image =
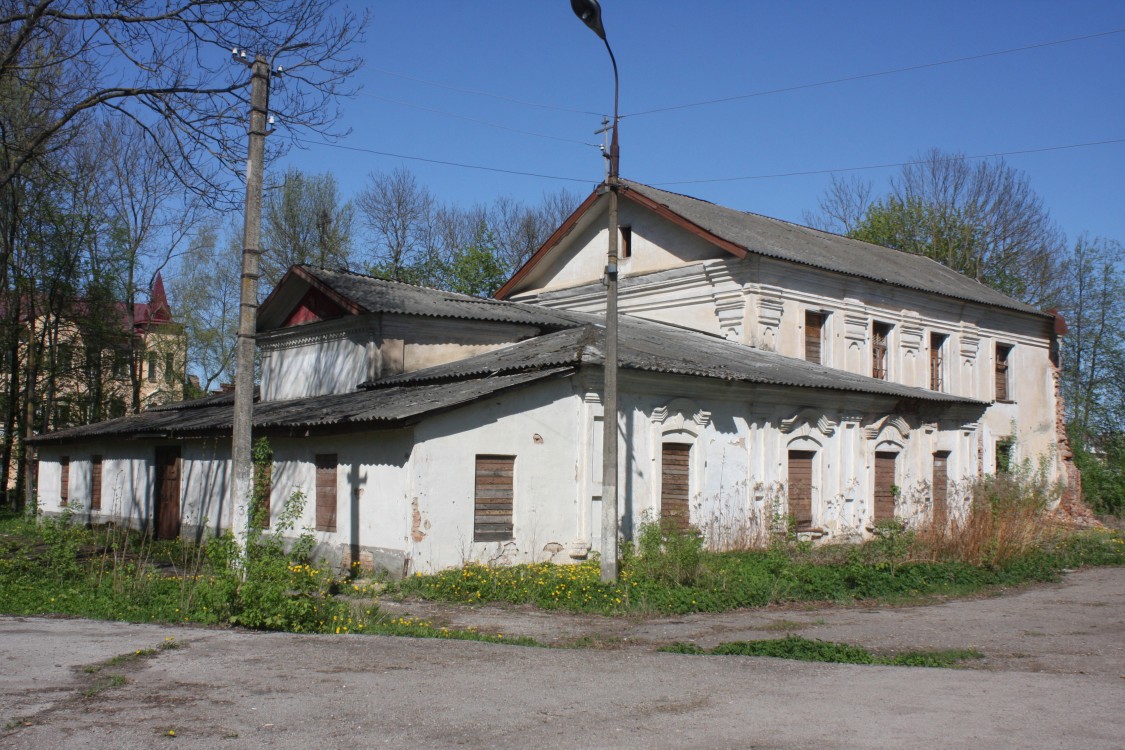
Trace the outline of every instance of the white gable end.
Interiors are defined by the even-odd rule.
[[[624,277],[673,269],[706,261],[730,257],[729,253],[651,211],[624,199],[619,204],[619,224],[629,235],[630,254],[624,257],[623,245],[619,240],[619,273]],[[540,293],[572,288],[601,281],[606,263],[608,239],[607,201],[603,199],[590,210],[574,228],[512,291],[508,298],[517,301],[531,301]]]

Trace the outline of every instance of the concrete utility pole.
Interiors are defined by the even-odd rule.
[[[618,299],[618,190],[619,186],[617,106],[615,85],[615,108],[609,158],[609,176],[607,181],[609,205],[609,231],[605,281],[607,292],[605,323],[604,401],[603,416],[603,463],[602,498],[603,506],[601,576],[602,582],[614,582],[618,576],[619,497],[618,488]]]
[[[604,280],[607,290],[605,321],[605,352],[603,402],[603,432],[602,527],[600,573],[602,582],[614,582],[618,576],[619,497],[618,488],[618,346],[618,198],[619,182],[618,109],[619,87],[618,68],[601,20],[601,9],[597,0],[571,0],[572,9],[578,18],[604,42],[612,63],[614,74],[614,110],[608,159],[609,165],[605,188],[608,192],[609,216],[607,261]]]
[[[264,152],[269,102],[270,67],[262,56],[258,54],[251,65],[251,86],[248,158],[247,162],[239,328],[237,340],[232,451],[232,487],[228,523],[240,545],[245,548],[251,513],[250,506],[252,483],[252,419],[254,391],[254,363],[259,274]]]

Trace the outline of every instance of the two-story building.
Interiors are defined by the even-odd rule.
[[[809,538],[861,539],[880,521],[953,524],[966,512],[971,482],[1014,461],[1028,462],[1062,484],[1069,478],[1065,438],[1057,427],[1056,320],[927,259],[631,183],[620,190],[622,227],[619,426],[621,531],[627,539],[642,522],[663,518],[700,527],[715,547],[762,541],[785,518]],[[307,500],[303,518],[326,552],[401,572],[439,569],[471,560],[510,562],[583,558],[600,545],[603,332],[606,195],[596,190],[491,301],[311,267],[293,267],[261,307],[258,327],[263,373],[254,415],[255,435],[270,438],[273,512],[297,491]],[[230,471],[231,395],[226,394],[40,437],[40,500],[44,512],[78,504],[94,520],[124,520],[164,536],[218,532],[231,524]]]

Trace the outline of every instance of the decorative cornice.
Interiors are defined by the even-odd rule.
[[[857,300],[851,299],[845,299],[846,307],[844,313],[844,335],[850,348],[862,347],[866,342],[869,317],[865,306]]]
[[[915,313],[908,313],[906,319],[903,320],[900,330],[900,345],[902,349],[913,354],[920,351],[924,338],[924,329],[921,323],[919,314]]]
[[[661,425],[661,432],[671,432],[683,430],[690,432],[697,436],[711,423],[711,412],[700,409],[694,401],[687,399],[675,399],[667,404],[653,410],[650,420],[654,425]]]
[[[979,352],[981,339],[977,328],[971,324],[964,324],[960,337],[960,354],[965,363],[974,363]]]
[[[782,298],[782,290],[777,287],[762,285],[757,289],[758,297],[758,321],[764,327],[774,328],[780,324],[784,305]]]
[[[909,439],[911,428],[909,424],[902,416],[897,416],[886,415],[864,428],[864,434],[867,439],[874,440],[878,438],[884,431],[887,426],[892,427],[898,432],[904,441]]]
[[[365,327],[357,324],[357,318],[346,318],[342,320],[315,324],[315,330],[303,331],[301,327],[286,329],[271,333],[267,336],[259,336],[258,341],[260,349],[264,352],[296,348],[313,345],[317,345],[346,338],[349,333]]]
[[[742,336],[742,327],[745,314],[746,296],[740,286],[721,290],[717,289],[712,294],[716,313],[721,331],[726,339],[734,341],[740,341]]]
[[[809,407],[805,407],[796,412],[791,418],[780,420],[779,427],[780,433],[789,434],[793,432],[804,423],[816,428],[822,435],[828,437],[833,435],[839,423],[830,420],[822,410]]]

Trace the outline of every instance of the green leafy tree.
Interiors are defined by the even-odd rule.
[[[1069,329],[1062,340],[1062,379],[1072,446],[1077,466],[1081,470],[1083,498],[1098,512],[1121,515],[1125,512],[1125,390],[1125,310],[1120,302],[1125,296],[1125,253],[1120,242],[1082,236],[1075,244],[1067,265],[1067,292],[1063,307]]]
[[[478,228],[477,237],[466,246],[454,249],[441,270],[441,287],[448,290],[476,296],[487,296],[500,287],[508,277],[507,270],[498,253],[496,239],[490,229],[483,225]]]

